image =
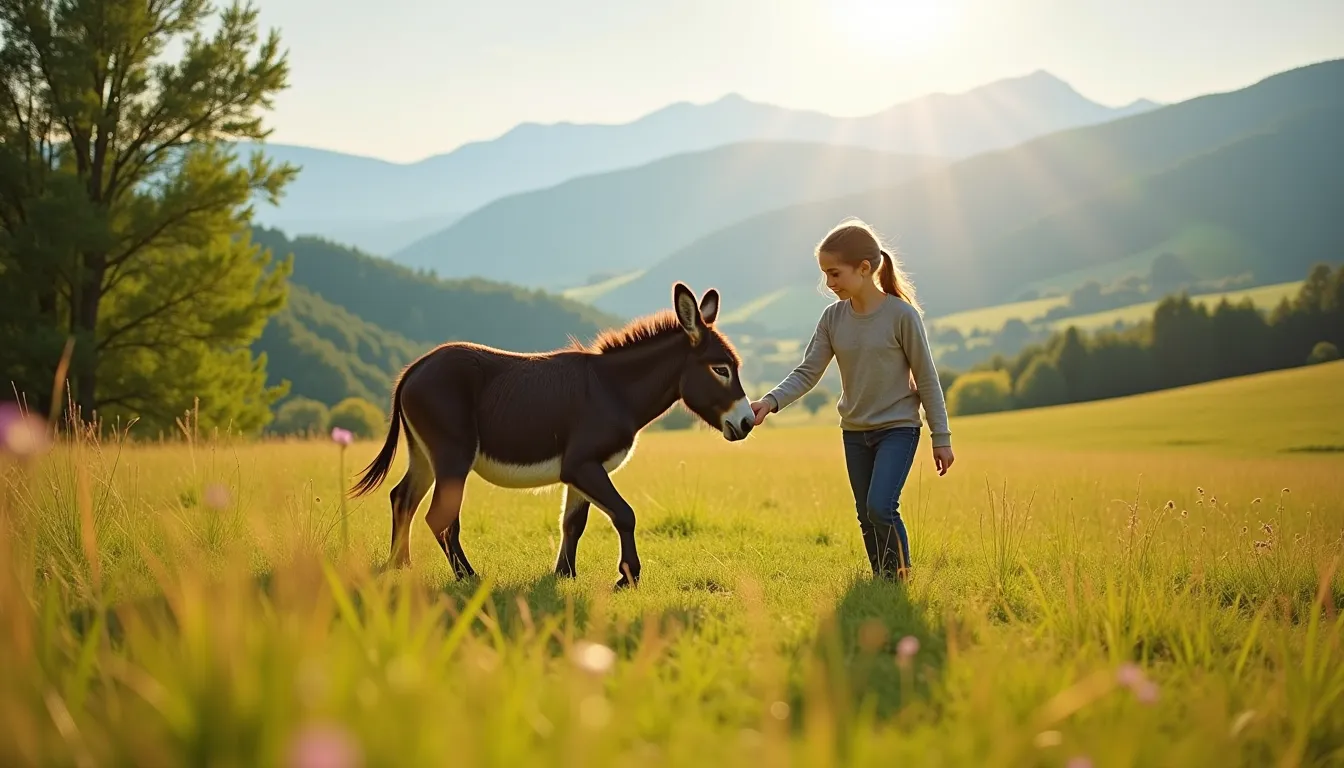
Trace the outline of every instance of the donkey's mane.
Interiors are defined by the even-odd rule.
[[[633,320],[621,328],[609,329],[600,333],[592,343],[586,346],[576,341],[572,342],[571,348],[599,354],[604,354],[625,349],[662,338],[671,333],[684,333],[680,321],[672,310],[663,311]],[[730,340],[711,327],[708,332],[716,337],[736,364],[741,364],[736,350]]]
[[[636,319],[619,328],[609,329],[601,332],[588,348],[598,353],[607,353],[657,339],[670,332],[682,332],[680,322],[673,310],[663,310],[657,313]]]

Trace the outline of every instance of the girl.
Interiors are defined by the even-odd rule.
[[[919,441],[922,405],[929,424],[934,459],[940,477],[953,463],[949,426],[942,391],[912,284],[869,226],[859,220],[849,220],[832,229],[816,248],[816,256],[828,288],[839,300],[824,309],[801,362],[785,380],[752,405],[758,426],[771,414],[794,403],[817,384],[834,355],[838,363],[843,389],[838,403],[847,471],[870,564],[876,577],[905,580],[910,562],[908,535],[899,511],[900,495],[911,468]]]

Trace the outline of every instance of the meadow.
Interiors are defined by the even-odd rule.
[[[968,335],[979,332],[993,333],[1001,330],[1008,321],[1016,319],[1030,324],[1040,322],[1050,310],[1067,305],[1068,296],[1058,295],[1043,298],[992,306],[948,315],[931,320],[932,324]],[[1059,318],[1045,323],[1050,330],[1063,331],[1072,326],[1088,332],[1124,325],[1134,325],[1151,320],[1160,301],[1150,301],[1104,311]],[[1302,285],[1302,281],[1288,281],[1254,288],[1212,292],[1192,295],[1192,301],[1205,305],[1211,310],[1225,299],[1234,305],[1247,300],[1266,313],[1271,312],[1281,300],[1295,298]]]
[[[342,501],[342,487],[378,448],[374,442],[342,447],[325,440],[251,443],[185,428],[178,443],[136,444],[110,434],[59,445],[42,456],[5,464],[0,539],[0,658],[0,763],[7,765],[414,766],[425,765],[1194,766],[1344,765],[1344,428],[1332,404],[1344,387],[1342,362],[1130,398],[952,421],[958,461],[945,478],[934,474],[926,441],[902,502],[915,560],[909,584],[873,583],[866,568],[833,414],[772,421],[739,444],[705,430],[648,433],[615,482],[636,509],[644,578],[638,589],[614,593],[617,537],[596,509],[580,545],[577,580],[553,579],[560,490],[525,494],[469,481],[461,541],[481,577],[457,583],[423,523],[415,523],[411,570],[379,572],[389,547],[388,484],[365,499]]]

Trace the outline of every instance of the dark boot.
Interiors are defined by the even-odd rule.
[[[879,575],[878,548],[878,542],[876,534],[872,525],[865,521],[860,523],[861,533],[871,570],[874,576]]]
[[[876,577],[891,580],[904,581],[908,571],[908,556],[900,529],[896,526],[884,523],[877,522],[872,524],[876,548],[874,573]]]

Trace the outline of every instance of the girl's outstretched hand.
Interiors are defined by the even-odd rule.
[[[764,399],[751,402],[751,407],[755,416],[755,426],[760,426],[771,412],[772,408],[770,401]]]
[[[940,476],[944,476],[954,461],[954,455],[951,447],[934,447],[933,452],[936,467]]]

